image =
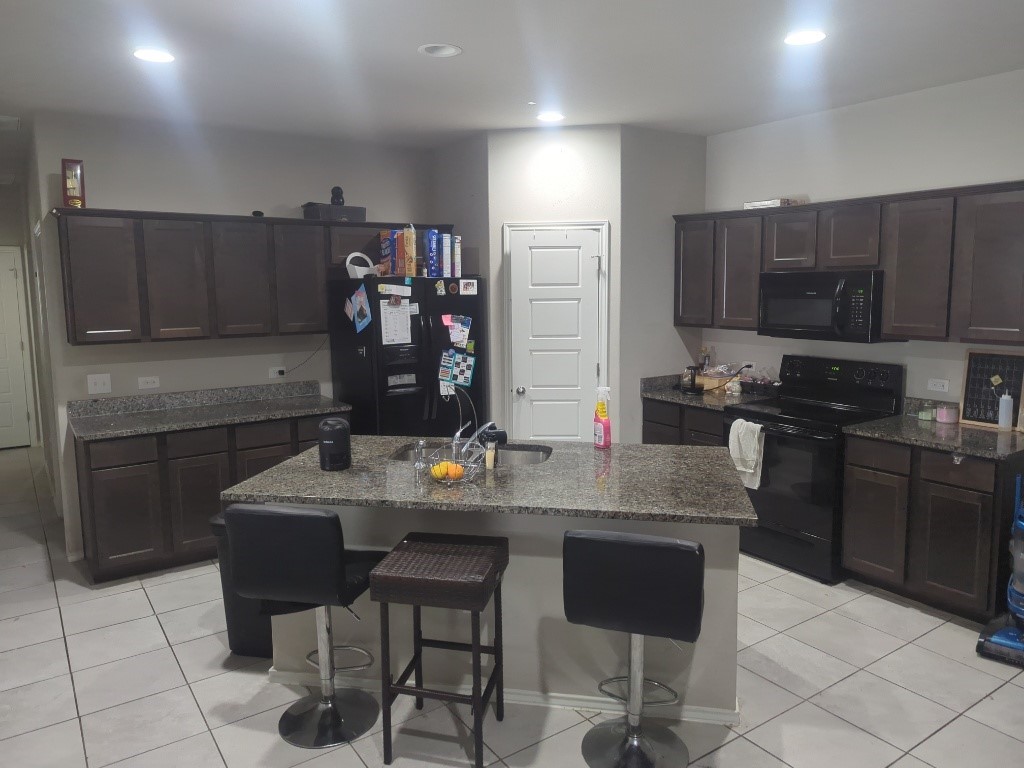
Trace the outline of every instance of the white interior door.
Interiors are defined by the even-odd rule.
[[[565,440],[592,440],[594,402],[600,375],[601,348],[606,334],[602,326],[608,313],[601,307],[606,290],[602,280],[603,248],[607,225],[528,228],[506,224],[507,256],[509,260],[510,324],[510,389],[513,436],[520,439]]]
[[[25,372],[25,330],[22,326],[19,299],[21,284],[18,278],[18,249],[4,247],[0,252],[0,449],[28,445],[30,441]]]

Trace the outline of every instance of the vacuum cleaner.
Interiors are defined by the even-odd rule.
[[[1008,613],[996,618],[985,627],[978,639],[976,649],[978,654],[996,660],[1024,667],[1024,506],[1022,506],[1022,476],[1018,474],[1016,478],[1014,509],[1014,518],[1011,530],[1010,551],[1013,563],[1013,569],[1007,588]]]

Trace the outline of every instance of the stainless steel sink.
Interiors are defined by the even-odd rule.
[[[552,448],[548,446],[516,444],[498,445],[495,454],[495,466],[518,466],[538,464],[548,460],[552,452]]]
[[[495,466],[520,466],[538,464],[544,462],[549,458],[553,449],[547,445],[512,444],[498,445],[495,454]],[[392,453],[389,459],[400,461],[415,461],[416,444],[410,443],[399,448]],[[427,457],[436,450],[450,446],[450,442],[438,441],[428,441],[424,452]]]

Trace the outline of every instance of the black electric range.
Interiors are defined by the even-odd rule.
[[[904,378],[903,366],[897,365],[784,354],[777,397],[772,400],[725,407],[727,430],[737,418],[760,424],[765,437],[760,488],[747,491],[759,519],[758,527],[741,529],[740,550],[830,583],[840,579],[844,445],[842,427],[901,413]]]

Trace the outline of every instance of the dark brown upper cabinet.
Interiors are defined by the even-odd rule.
[[[904,201],[884,204],[882,212],[882,232],[880,266],[884,268],[882,338],[940,340],[948,337],[949,294],[953,231],[954,200],[951,196],[933,199]]]
[[[714,327],[733,328],[756,328],[758,324],[758,293],[762,248],[762,218],[758,216],[721,219],[715,222],[714,313]]]
[[[817,253],[818,268],[837,269],[872,267],[877,266],[879,262],[880,203],[874,202],[824,208],[818,212]]]
[[[802,211],[793,213],[783,213],[765,216],[764,267],[765,271],[793,269],[814,269],[816,259],[817,211]]]
[[[675,325],[711,326],[713,322],[713,300],[714,244],[715,224],[714,220],[680,222],[676,226],[675,293]]]
[[[209,336],[210,314],[205,237],[203,224],[199,222],[164,220],[143,220],[143,239],[151,339],[197,338]]]
[[[374,229],[351,227],[336,227],[330,227],[330,265],[336,267],[343,267],[348,255],[354,252],[364,253],[371,261],[376,261],[380,251],[379,229]]]
[[[327,326],[325,273],[326,267],[326,242],[324,228],[320,226],[274,226],[274,245],[276,269],[277,327],[280,334],[326,332]]]
[[[957,199],[956,228],[953,258],[953,283],[950,320],[950,336],[968,341],[999,342],[1024,342],[1024,191],[1009,191],[996,193],[964,196]]]
[[[136,241],[135,222],[127,219],[102,217],[76,218],[68,217],[60,230],[68,342],[73,344],[88,343],[107,343],[115,341],[140,341],[143,335]]]
[[[216,300],[217,331],[220,336],[250,335],[264,335],[272,333],[272,295],[269,229],[266,224],[251,222],[213,222],[212,227],[212,246]]]

